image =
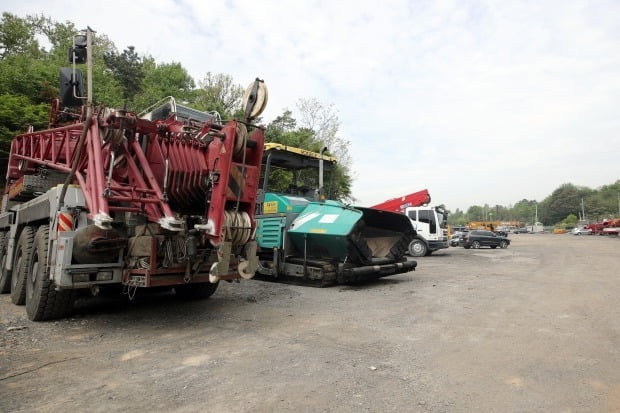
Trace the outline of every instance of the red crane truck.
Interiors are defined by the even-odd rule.
[[[14,304],[26,306],[28,318],[35,321],[62,317],[71,312],[77,291],[89,291],[95,294],[102,288],[116,286],[131,297],[141,288],[171,287],[183,298],[207,298],[215,292],[219,281],[253,277],[257,264],[254,214],[264,141],[264,129],[251,124],[251,120],[262,112],[267,98],[265,85],[258,80],[246,90],[246,119],[222,124],[214,116],[178,105],[170,99],[141,117],[132,112],[92,106],[92,31],[88,29],[76,36],[70,54],[73,67],[61,70],[61,99],[56,100],[51,111],[49,129],[24,133],[13,139],[8,163],[7,184],[0,211],[0,292],[9,293]],[[87,63],[88,92],[83,98],[81,73],[74,68],[76,63]]]
[[[408,247],[408,251],[411,256],[418,257],[422,257],[440,249],[448,248],[447,215],[447,211],[443,205],[433,207],[427,206],[431,201],[430,193],[426,189],[403,196],[387,200],[370,208],[375,209],[403,213],[409,217],[412,224],[417,233],[416,237],[411,241]]]

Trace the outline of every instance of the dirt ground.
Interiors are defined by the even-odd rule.
[[[53,411],[291,412],[620,412],[620,239],[594,236],[514,234],[507,250],[453,248],[418,260],[418,270],[361,286],[339,286],[321,289],[256,281],[222,285],[208,301],[180,302],[171,293],[143,294],[131,302],[116,298],[99,298],[79,302],[73,318],[36,324],[26,319],[24,308],[11,305],[9,295],[0,295],[0,411],[48,412]]]

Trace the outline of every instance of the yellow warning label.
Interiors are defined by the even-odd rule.
[[[311,230],[310,228],[310,233],[316,233],[323,234],[327,233],[327,229],[321,228],[312,228]]]
[[[263,213],[268,214],[277,213],[278,209],[278,202],[276,201],[268,201],[263,203]]]

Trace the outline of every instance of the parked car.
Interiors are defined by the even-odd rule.
[[[576,227],[570,232],[574,235],[590,235],[592,234],[592,230],[590,228],[580,227]]]
[[[463,233],[462,232],[458,232],[454,234],[451,237],[449,241],[449,245],[452,247],[457,247],[461,245],[461,241]]]
[[[471,248],[476,249],[487,246],[493,249],[499,246],[501,248],[507,248],[511,241],[506,237],[498,235],[492,231],[480,230],[473,230],[463,236],[462,243],[463,247],[467,249]]]
[[[515,234],[520,233],[527,233],[529,232],[527,228],[525,227],[520,227],[522,228],[517,228],[513,231]]]

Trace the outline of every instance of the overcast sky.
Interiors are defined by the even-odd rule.
[[[293,110],[299,98],[315,98],[326,105],[333,104],[341,121],[340,136],[351,141],[354,177],[353,194],[358,204],[369,206],[387,199],[428,188],[435,204],[443,203],[452,211],[486,203],[508,205],[525,198],[541,200],[561,184],[570,183],[596,188],[620,179],[620,2],[616,1],[284,1],[195,1],[145,0],[91,2],[20,0],[0,0],[1,9],[22,16],[41,13],[58,21],[72,21],[79,29],[88,26],[110,38],[121,51],[132,44],[138,53],[152,55],[159,63],[180,62],[198,82],[208,72],[228,74],[245,87],[257,76],[265,80],[269,90],[269,104],[263,117],[268,123],[286,108]]]

